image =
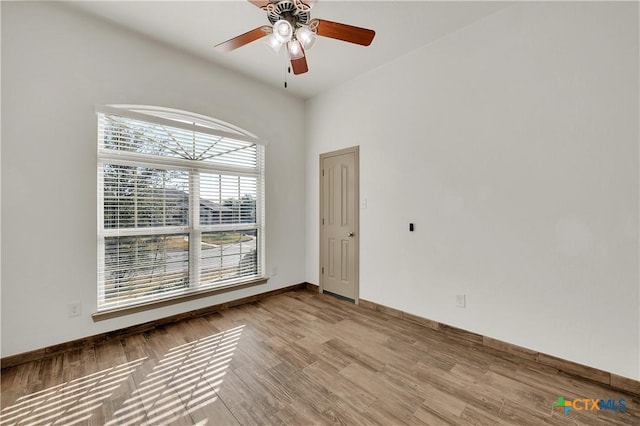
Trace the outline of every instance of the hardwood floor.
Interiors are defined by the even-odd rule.
[[[26,424],[97,425],[238,425],[271,424],[426,425],[455,424],[501,425],[575,424],[594,425],[608,424],[625,425],[640,424],[640,398],[561,373],[557,370],[456,336],[455,333],[440,332],[336,299],[302,290],[276,295],[259,302],[157,328],[153,330],[2,370],[2,385],[0,425]],[[554,406],[560,396],[569,401],[580,399],[624,399],[625,411],[572,409],[565,414]]]

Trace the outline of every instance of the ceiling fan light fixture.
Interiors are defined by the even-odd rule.
[[[287,43],[287,49],[291,60],[299,59],[303,57],[304,57],[304,52],[302,47],[299,41],[295,39],[293,39]]]
[[[269,49],[272,52],[277,56],[283,44],[282,42],[277,39],[273,33],[272,33],[265,38],[265,44]]]
[[[300,42],[306,51],[312,48],[318,36],[306,26],[302,26],[297,29],[295,33],[296,39],[300,41]]]
[[[273,25],[273,34],[277,40],[283,43],[285,43],[292,39],[293,33],[293,29],[291,25],[287,20],[282,19],[277,21]]]

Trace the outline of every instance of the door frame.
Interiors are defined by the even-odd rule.
[[[323,153],[319,155],[319,169],[318,173],[319,179],[319,217],[318,221],[320,242],[319,247],[319,264],[318,268],[319,278],[319,292],[323,294],[324,288],[324,275],[322,270],[323,266],[322,264],[325,245],[324,241],[323,228],[322,218],[324,208],[323,161],[327,158],[352,153],[354,154],[354,196],[355,200],[354,211],[354,263],[354,273],[355,295],[354,301],[357,306],[359,303],[359,243],[360,239],[359,218],[360,203],[359,200],[359,145],[330,152]]]

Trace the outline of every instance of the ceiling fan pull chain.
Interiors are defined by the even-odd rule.
[[[284,87],[286,90],[287,86],[287,77],[291,72],[291,67],[289,66],[287,66],[284,79]]]

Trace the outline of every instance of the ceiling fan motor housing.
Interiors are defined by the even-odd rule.
[[[270,3],[266,8],[269,20],[272,25],[281,20],[286,20],[291,24],[294,29],[302,25],[307,25],[310,18],[310,8],[300,0],[292,1],[294,0],[283,0],[276,3]]]

